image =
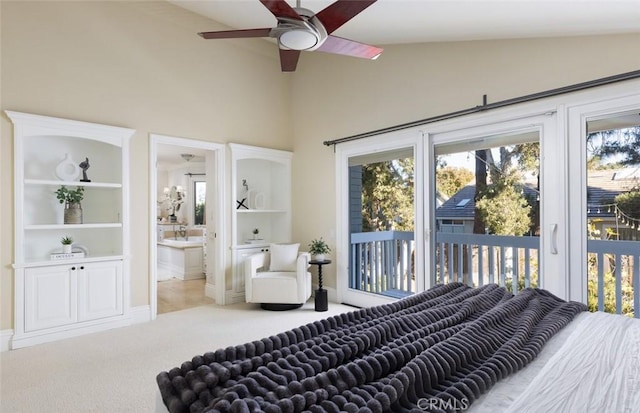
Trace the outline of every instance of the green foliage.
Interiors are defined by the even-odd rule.
[[[640,219],[640,190],[639,190],[629,192],[620,194],[615,197],[615,202],[620,210],[626,215],[636,219]]]
[[[604,275],[604,287],[603,296],[604,312],[616,314],[616,295],[615,284],[616,280],[613,272],[606,272]],[[621,314],[634,317],[633,304],[633,289],[629,276],[629,280],[625,279],[621,280]],[[590,268],[587,289],[588,296],[587,299],[587,304],[589,311],[598,311],[598,289],[597,272]]]
[[[486,193],[480,200],[476,202],[476,207],[490,233],[497,235],[506,235],[519,236],[523,235],[529,231],[531,223],[530,213],[531,207],[523,194],[522,185],[518,184],[517,174],[513,173],[508,176],[504,176],[502,180],[488,186]]]
[[[205,214],[205,203],[196,203],[194,213],[194,225],[203,225],[205,222],[204,218]]]
[[[57,198],[61,204],[66,202],[71,204],[76,203],[80,203],[84,197],[84,187],[80,186],[76,187],[76,189],[72,190],[63,185],[59,189],[55,191]]]
[[[367,164],[362,166],[362,206],[363,232],[392,230],[405,231],[413,231],[414,225],[414,158],[405,158],[388,161]]]
[[[73,239],[72,237],[67,235],[61,238],[61,244],[64,245],[70,245],[73,243]]]
[[[326,244],[322,237],[319,239],[314,239],[310,242],[308,246],[309,248],[309,253],[313,255],[322,254],[327,254],[331,252],[331,251],[330,247]]]
[[[476,201],[476,208],[474,220],[474,233],[484,233],[481,228],[488,228],[490,233],[502,235],[522,235],[530,231],[536,233],[537,219],[533,220],[537,212],[534,208],[535,202],[531,200],[527,201],[521,192],[522,180],[518,172],[535,172],[539,171],[540,147],[539,142],[533,142],[502,147],[499,148],[500,158],[498,162],[494,157],[490,149],[486,149],[486,160],[482,157],[476,156],[476,163],[485,161],[489,172],[491,184],[487,186],[487,176],[482,171],[482,167],[476,169],[476,193],[474,197]]]
[[[469,170],[462,167],[458,167],[444,166],[446,167],[436,169],[436,177],[437,189],[443,194],[450,197],[457,193],[461,189],[472,181],[475,175]]]
[[[538,274],[535,270],[530,276],[529,288],[539,288],[538,278]],[[527,288],[525,284],[525,276],[523,272],[521,272],[518,278],[518,291],[521,291]],[[505,278],[505,287],[508,291],[513,293],[513,278]]]

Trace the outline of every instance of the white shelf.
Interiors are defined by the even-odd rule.
[[[123,255],[106,255],[104,256],[90,256],[82,258],[65,260],[50,260],[30,261],[19,264],[14,264],[12,268],[28,268],[48,266],[62,264],[70,264],[68,263],[79,264],[93,262],[109,261],[116,260],[122,260],[126,257]]]
[[[129,185],[129,141],[135,131],[130,129],[30,114],[6,111],[13,123],[15,160],[14,165],[15,214],[14,237],[14,329],[12,347],[17,348],[101,330],[117,325],[128,325],[130,306],[130,280],[128,263],[130,252]],[[86,188],[86,196],[83,202],[85,224],[63,224],[63,206],[58,203],[54,191],[61,186]],[[59,181],[53,172],[63,159],[92,159],[90,174],[93,182],[82,182],[75,175]],[[60,251],[60,241],[63,236],[71,236],[79,248],[91,253],[81,258],[50,260],[51,253]]]
[[[118,228],[122,227],[122,223],[94,223],[92,224],[53,224],[31,225],[25,225],[24,228],[26,230],[43,230],[76,229],[85,229],[108,228]]]
[[[251,210],[237,210],[237,213],[244,214],[248,214],[267,213],[286,213],[289,211],[281,210],[266,210],[268,209],[262,210],[255,209]]]
[[[81,186],[86,187],[109,188],[122,188],[122,184],[120,183],[93,182],[67,181],[51,180],[29,179],[25,179],[24,183],[29,185],[33,185],[66,186]]]

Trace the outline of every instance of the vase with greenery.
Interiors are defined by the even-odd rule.
[[[72,251],[73,238],[67,235],[67,236],[62,237],[61,242],[63,250],[63,253],[71,253]]]
[[[64,214],[64,224],[82,224],[83,217],[82,216],[82,209],[81,202],[84,197],[84,187],[79,186],[72,190],[63,185],[55,192],[59,203],[65,205]]]
[[[254,228],[252,232],[253,234],[253,238],[254,240],[258,240],[259,234],[259,230],[258,228]]]
[[[312,256],[314,260],[320,261],[324,261],[326,259],[326,255],[330,253],[331,251],[330,247],[326,243],[322,237],[318,239],[314,239],[308,244],[309,252]]]

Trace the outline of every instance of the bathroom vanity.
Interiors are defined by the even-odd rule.
[[[157,244],[158,274],[158,281],[166,280],[172,278],[177,278],[183,280],[188,280],[205,278],[203,254],[203,236],[190,236],[187,238],[182,238],[174,239],[165,237],[163,240],[159,240]]]

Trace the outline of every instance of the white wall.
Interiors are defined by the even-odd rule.
[[[248,144],[260,144],[282,149],[291,149],[289,93],[289,77],[281,73],[276,46],[258,39],[207,41],[196,35],[197,31],[224,29],[221,25],[164,2],[63,2],[1,1],[0,5],[1,55],[1,109],[18,111],[133,128],[137,130],[131,141],[131,221],[137,226],[132,233],[131,289],[133,306],[149,305],[149,250],[148,246],[149,200],[149,132],[223,143],[230,141]],[[12,181],[12,125],[3,113],[0,117],[0,173],[1,186],[0,208],[5,215],[0,222],[0,330],[11,328],[13,321],[13,240],[13,222]]]
[[[188,137],[216,142],[237,142],[294,151],[294,239],[306,245],[310,240],[321,236],[333,244],[335,224],[334,151],[322,145],[324,141],[478,105],[486,93],[490,102],[637,69],[640,65],[637,49],[640,35],[555,39],[445,43],[385,47],[385,53],[375,62],[317,53],[303,53],[296,74],[280,73],[276,45],[257,39],[206,41],[195,35],[198,31],[224,29],[221,25],[164,2],[0,2],[1,48],[0,108],[127,127],[137,129],[131,143],[131,188],[132,222],[145,226],[150,222],[148,176],[149,132]],[[0,331],[12,327],[13,200],[5,194],[13,192],[12,126],[3,114],[0,123],[0,198]],[[132,306],[148,305],[149,249],[136,247],[149,244],[148,229],[132,230]],[[331,265],[324,268],[327,286],[335,285],[335,273]]]

